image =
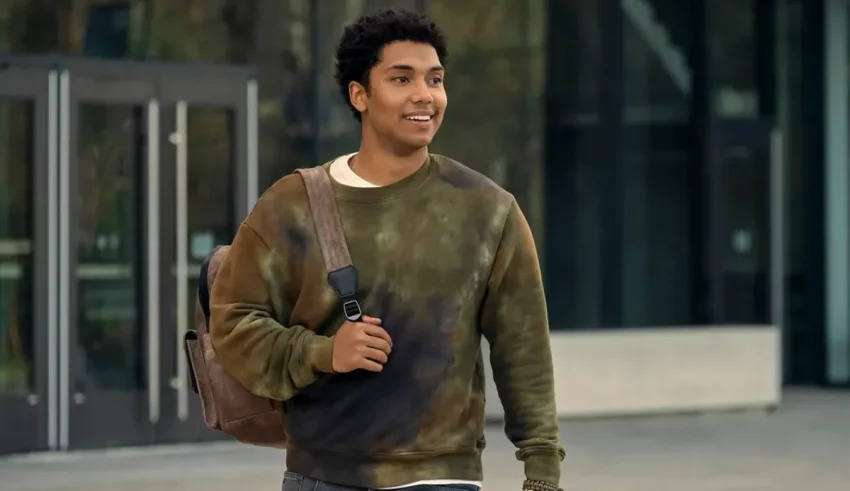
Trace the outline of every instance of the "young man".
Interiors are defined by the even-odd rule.
[[[359,297],[365,322],[346,322],[337,295],[328,283],[303,181],[296,174],[282,178],[264,194],[238,231],[211,294],[211,337],[222,363],[233,376],[257,395],[286,401],[289,441],[284,490],[317,489],[318,483],[338,490],[369,488],[474,489],[481,487],[485,400],[481,335],[490,342],[493,372],[506,413],[506,434],[518,448],[517,457],[524,462],[526,490],[556,491],[564,455],[559,440],[546,309],[540,271],[530,229],[513,196],[462,164],[427,151],[446,113],[446,41],[436,26],[418,13],[384,10],[346,27],[337,52],[337,81],[363,130],[359,151],[324,165],[330,174],[352,260],[359,271]]]

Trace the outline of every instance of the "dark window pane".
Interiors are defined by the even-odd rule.
[[[624,86],[626,100],[621,119],[624,135],[622,154],[624,169],[622,205],[623,225],[621,287],[623,326],[642,326],[687,325],[694,322],[692,299],[697,278],[694,274],[693,228],[704,226],[697,222],[698,210],[691,197],[697,190],[694,186],[700,163],[693,143],[694,117],[691,113],[694,67],[691,50],[697,34],[692,27],[694,14],[690,4],[665,0],[624,2]]]
[[[602,227],[600,222],[602,198],[599,187],[602,167],[599,157],[599,132],[600,72],[601,62],[599,20],[599,1],[555,0],[549,6],[547,51],[546,108],[545,233],[545,276],[552,329],[570,329],[596,327],[601,323]]]
[[[81,214],[77,226],[79,264],[75,275],[79,290],[78,307],[79,329],[75,343],[82,354],[84,379],[78,380],[76,390],[94,389],[123,392],[147,388],[142,374],[143,330],[141,325],[137,276],[141,262],[139,247],[139,173],[141,154],[136,144],[141,123],[139,107],[80,104],[77,124],[79,134],[79,187],[78,205]]]
[[[0,98],[0,400],[9,395],[25,395],[31,392],[35,383],[33,361],[35,348],[32,315],[32,188],[34,112],[35,105],[29,100]]]
[[[763,66],[758,53],[759,15],[768,16],[768,11],[759,12],[759,0],[713,0],[708,3],[708,19],[709,53],[713,71],[711,77],[715,88],[714,109],[718,114],[726,116],[743,116],[754,117],[758,115],[759,82],[760,70]],[[772,39],[767,42],[772,44]]]

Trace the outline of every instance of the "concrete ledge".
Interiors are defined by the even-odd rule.
[[[776,326],[698,326],[694,327],[602,330],[570,332],[553,332],[551,341],[555,368],[556,400],[559,417],[613,416],[715,410],[768,408],[779,404],[781,397],[781,336]],[[488,420],[503,420],[503,407],[499,400],[488,360],[487,365],[487,401],[486,412]],[[489,358],[489,350],[485,340],[484,345],[485,358]]]

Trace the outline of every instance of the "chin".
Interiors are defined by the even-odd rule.
[[[415,149],[419,149],[427,147],[430,145],[432,140],[431,139],[423,140],[425,139],[421,140],[409,143],[411,144],[409,145]]]
[[[425,137],[406,138],[401,141],[413,149],[418,149],[429,146],[433,140],[433,136],[429,136]]]

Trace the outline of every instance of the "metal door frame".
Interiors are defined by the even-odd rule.
[[[34,344],[33,369],[35,373],[34,392],[28,395],[26,403],[37,408],[37,418],[42,421],[35,428],[26,430],[34,433],[29,445],[36,445],[26,450],[56,449],[58,442],[58,397],[58,361],[56,356],[58,347],[58,289],[54,279],[58,271],[56,230],[57,216],[57,159],[56,136],[58,112],[57,95],[57,73],[48,67],[28,68],[0,63],[0,97],[19,97],[32,100],[34,109],[33,166],[31,177],[32,235],[33,287],[30,299],[33,311],[32,324]],[[46,305],[39,304],[46,299]]]
[[[78,307],[80,291],[76,270],[80,263],[77,251],[80,211],[72,199],[80,194],[79,129],[77,125],[79,107],[86,103],[109,105],[130,105],[147,108],[143,120],[148,136],[146,150],[137,165],[147,171],[158,166],[158,153],[150,151],[158,140],[158,99],[157,88],[154,82],[129,76],[104,77],[95,71],[63,70],[60,76],[60,97],[63,109],[60,121],[60,237],[67,239],[61,241],[60,254],[61,273],[60,278],[61,289],[60,302],[62,343],[61,358],[65,370],[61,370],[60,387],[60,442],[63,447],[77,446],[72,440],[73,429],[72,412],[80,412],[90,418],[88,407],[78,410],[74,407],[85,403],[85,396],[73,386],[72,378],[82,373],[81,360],[75,353],[75,340],[80,328]],[[150,260],[159,246],[148,241],[152,231],[148,226],[151,222],[151,209],[158,204],[149,202],[146,190],[149,184],[144,178],[137,186],[142,191],[137,202],[140,221],[146,225],[141,228],[143,236],[137,238],[142,245],[132,267],[136,269],[135,281],[140,281],[144,292],[155,291],[153,283],[155,268],[148,268],[146,275],[141,265]],[[152,320],[149,309],[157,304],[158,298],[143,294],[136,297],[141,300],[137,307],[142,314],[138,320],[141,329],[149,340],[159,331],[159,323]],[[159,391],[158,361],[154,355],[159,351],[149,343],[143,350],[148,367],[149,399],[153,400],[153,392]],[[151,432],[121,424],[127,435],[134,435],[132,444],[152,443]],[[117,417],[122,418],[133,413],[132,407],[124,408],[103,407],[108,410],[123,409]],[[100,414],[100,422],[111,418],[110,414]],[[149,406],[149,417],[153,423],[154,414]]]
[[[36,267],[36,298],[47,298],[54,308],[36,309],[37,325],[50,324],[48,331],[52,337],[49,346],[40,347],[39,356],[48,360],[49,369],[40,368],[40,383],[49,383],[52,404],[49,418],[49,449],[67,450],[70,446],[70,415],[72,394],[69,373],[62,367],[70,367],[71,333],[75,332],[76,286],[72,272],[76,227],[71,223],[72,211],[68,205],[76,170],[70,173],[72,132],[74,106],[70,99],[72,81],[81,76],[108,81],[124,81],[153,85],[155,99],[172,102],[181,97],[192,105],[203,105],[224,100],[240,102],[227,105],[233,108],[237,119],[234,144],[237,156],[233,175],[235,208],[234,231],[258,199],[258,89],[254,67],[199,63],[145,62],[126,60],[101,60],[49,55],[45,56],[0,55],[0,69],[30,69],[51,73],[50,104],[55,110],[48,114],[46,141],[36,146],[39,153],[48,153],[50,158],[41,158],[34,177],[39,196],[48,196],[49,203],[37,201],[36,210],[38,218],[34,240]],[[162,339],[163,326],[173,322],[161,305],[161,285],[168,280],[171,265],[164,263],[152,245],[168,222],[162,216],[174,215],[162,204],[162,184],[173,179],[170,172],[163,172],[158,158],[168,151],[168,140],[155,117],[147,129],[159,132],[160,138],[150,138],[150,145],[157,150],[148,158],[140,209],[144,236],[139,238],[140,244],[149,244],[143,252],[145,260],[159,262],[161,268],[148,268],[141,310],[147,313],[147,350],[173,349],[175,341]],[[148,373],[150,379],[148,409],[151,422],[157,425],[164,410],[161,406],[162,394],[173,389],[161,372],[159,363],[150,363]],[[239,81],[244,89],[237,93],[216,91],[216,87],[234,87]],[[156,432],[156,441],[173,440],[173,435]],[[191,93],[185,93],[187,84],[192,87]],[[45,256],[49,261],[38,261]],[[155,106],[161,110],[162,102]]]

